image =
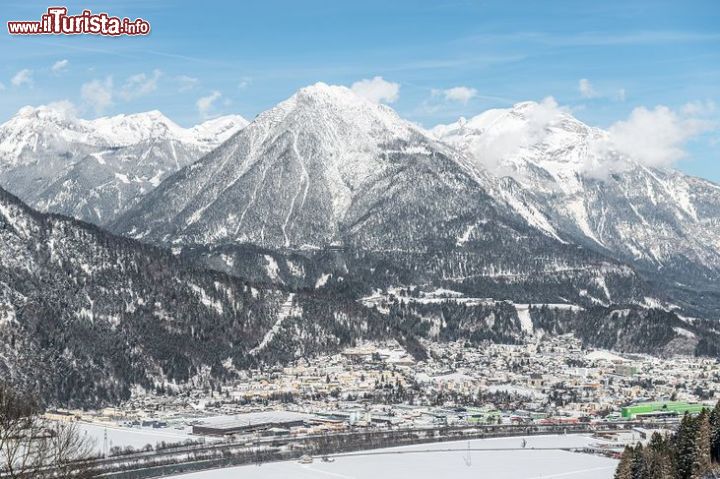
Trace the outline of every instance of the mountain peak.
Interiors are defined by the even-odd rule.
[[[52,103],[54,104],[40,105],[35,107],[28,105],[19,109],[14,118],[36,119],[43,120],[49,120],[57,122],[62,121],[66,121],[74,118],[74,113],[71,107],[62,103]]]
[[[525,101],[514,103],[510,110],[520,111],[536,108],[541,105],[537,101],[531,100],[527,100]]]
[[[156,109],[150,111],[131,114],[122,114],[106,117],[101,117],[91,121],[92,125],[100,135],[108,139],[111,145],[120,146],[132,144],[149,139],[168,138],[183,138],[185,130]]]
[[[334,91],[338,91],[343,90],[350,91],[347,87],[336,85],[330,85],[324,82],[320,81],[313,84],[303,87],[298,90],[299,93],[308,94],[326,94]]]
[[[250,123],[245,118],[239,115],[226,115],[207,120],[200,124],[193,127],[192,130],[197,140],[203,142],[213,142],[222,143]]]
[[[415,132],[421,131],[418,127],[403,119],[391,108],[369,101],[346,87],[319,82],[299,89],[290,97],[260,114],[256,118],[246,129],[245,133],[258,139],[289,134],[297,136],[311,136],[316,138],[318,149],[335,148],[342,143],[349,150],[373,149],[375,145],[395,139],[406,139]],[[330,154],[326,158],[338,159],[340,155]]]
[[[179,127],[177,124],[160,111],[156,109],[143,112],[141,112],[124,115],[118,115],[118,117],[123,117],[127,119],[131,119],[135,121],[150,121],[167,125],[174,127]]]
[[[240,115],[232,114],[231,115],[227,115],[215,117],[207,120],[195,126],[195,128],[205,126],[219,125],[226,124],[248,124],[248,121]]]
[[[302,88],[298,90],[295,96],[299,98],[335,102],[339,101],[346,102],[354,102],[363,101],[367,102],[368,101],[355,93],[350,89],[344,86],[338,85],[329,85],[323,82],[319,82]]]
[[[286,103],[293,106],[321,107],[330,108],[337,111],[342,110],[365,110],[369,112],[384,112],[381,114],[390,114],[400,120],[400,119],[393,109],[383,104],[374,102],[357,93],[348,87],[340,85],[330,85],[323,82],[319,82],[300,89],[285,102],[280,104]]]
[[[259,115],[251,124],[211,153],[163,184],[160,191],[146,196],[138,206],[114,223],[113,229],[153,242],[171,230],[186,244],[202,242],[209,238],[218,242],[248,242],[264,246],[299,247],[325,245],[338,240],[354,205],[356,210],[366,207],[357,203],[365,188],[376,185],[405,170],[401,165],[411,168],[418,162],[427,169],[439,168],[439,163],[447,161],[432,156],[438,147],[416,126],[398,116],[392,109],[369,101],[346,87],[318,83],[301,89],[286,100]],[[165,200],[166,194],[175,195],[172,203]]]
[[[514,132],[525,131],[529,129],[537,132],[551,127],[561,133],[582,136],[599,133],[598,129],[590,127],[574,117],[570,111],[557,105],[554,99],[548,98],[540,102],[534,101],[524,101],[513,104],[511,108],[502,108],[490,109],[468,119],[461,117],[456,122],[444,125],[437,125],[431,130],[436,137],[448,139],[449,136],[464,135],[479,135],[488,133],[492,136],[511,134]],[[534,135],[543,137],[546,135]]]
[[[10,188],[12,192],[41,210],[67,214],[98,224],[109,221],[155,187],[166,177],[209,152],[245,126],[247,122],[242,117],[232,116],[215,119],[192,128],[182,128],[158,110],[101,117],[93,120],[77,119],[69,101],[35,107],[24,107],[8,121],[0,126],[0,185]]]

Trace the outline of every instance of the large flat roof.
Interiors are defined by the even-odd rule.
[[[261,412],[244,413],[235,415],[216,416],[205,418],[195,427],[208,427],[218,429],[233,429],[242,428],[267,424],[277,424],[309,420],[315,417],[310,414],[300,413],[288,411],[265,411]]]

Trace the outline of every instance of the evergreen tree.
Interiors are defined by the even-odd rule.
[[[651,479],[673,479],[673,468],[671,460],[671,449],[666,438],[656,431],[653,434],[646,450],[647,464],[647,476]]]
[[[621,456],[620,462],[615,472],[614,479],[632,479],[632,472],[634,457],[635,452],[633,447],[629,446],[626,446]]]
[[[693,472],[695,461],[695,441],[697,426],[697,421],[693,417],[686,413],[681,422],[675,440],[674,454],[675,458],[675,477],[678,479],[691,479]]]
[[[718,401],[710,414],[710,419],[709,417],[710,424],[711,446],[711,457],[714,462],[720,462],[720,401]]]
[[[664,436],[657,432],[653,434],[646,446],[626,447],[614,476],[615,479],[704,479],[710,477],[720,454],[720,401],[712,411],[704,409],[696,416],[685,413],[675,434],[671,436]]]
[[[635,448],[631,469],[631,479],[651,479],[648,475],[648,468],[646,454],[645,449],[641,443],[638,443]]]
[[[709,414],[707,409],[703,409],[696,419],[695,438],[694,442],[693,463],[691,479],[702,479],[711,470],[711,436],[710,429]]]

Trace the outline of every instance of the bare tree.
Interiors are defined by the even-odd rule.
[[[51,477],[55,479],[84,479],[92,477],[92,472],[83,460],[92,454],[92,444],[80,435],[77,426],[72,423],[62,423],[46,420],[39,415],[40,409],[35,401],[29,396],[19,393],[0,383],[0,479],[41,479]]]

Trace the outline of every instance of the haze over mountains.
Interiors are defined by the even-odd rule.
[[[61,213],[100,225],[108,232],[61,217],[39,214],[4,192],[0,200],[0,235],[4,235],[0,276],[0,328],[9,328],[35,358],[47,353],[84,383],[105,373],[127,388],[139,383],[151,388],[169,379],[186,380],[207,365],[220,377],[247,363],[281,361],[302,354],[333,350],[362,338],[392,336],[421,358],[423,341],[453,340],[518,342],[538,334],[575,334],[588,344],[631,351],[717,354],[720,349],[718,272],[720,268],[720,186],[670,169],[652,168],[607,146],[607,132],[586,126],[565,112],[550,112],[541,103],[527,102],[427,131],[399,117],[391,108],[367,101],[346,88],[319,84],[304,88],[246,125],[240,117],[221,118],[184,130],[157,112],[84,121],[49,108],[25,109],[0,128],[0,185],[37,209]],[[103,333],[114,341],[142,344],[140,349],[83,354],[82,344],[104,345]],[[17,371],[23,362],[6,342],[0,368]],[[102,391],[88,390],[88,400],[109,400],[127,393],[105,386]],[[132,353],[136,371],[122,367]],[[65,398],[63,386],[55,385],[54,397]],[[33,374],[23,368],[22,381],[33,382]],[[57,331],[60,339],[41,332]]]

